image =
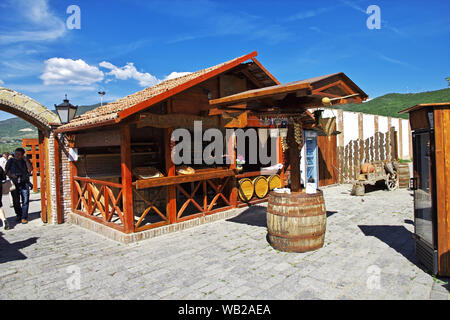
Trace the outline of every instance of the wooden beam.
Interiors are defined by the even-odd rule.
[[[142,189],[158,187],[165,186],[171,186],[179,184],[198,181],[219,178],[224,178],[235,174],[233,170],[225,169],[212,171],[196,173],[188,175],[177,175],[165,177],[147,179],[137,180],[134,184],[138,190]]]
[[[247,69],[244,69],[240,70],[254,85],[259,88],[263,87],[263,86],[250,72],[247,67]]]
[[[257,52],[255,51],[253,52],[211,71],[197,77],[180,85],[168,90],[163,93],[141,102],[131,107],[121,111],[118,114],[119,117],[116,121],[118,122],[128,117],[153,105],[164,100],[193,86],[220,74],[235,67],[244,62],[256,56]]]
[[[132,233],[134,230],[134,217],[133,206],[132,173],[131,147],[130,124],[123,124],[120,126],[121,140],[121,167],[122,183],[123,205],[124,229],[126,233]]]
[[[295,93],[299,91],[304,92],[304,95],[307,95],[311,89],[310,85],[307,83],[292,83],[294,84],[279,85],[263,88],[258,89],[250,90],[225,97],[216,99],[209,100],[210,105],[216,106],[237,104],[247,102],[245,101],[255,100],[272,97],[273,96],[286,93]]]
[[[59,128],[54,131],[55,134],[68,132],[72,132],[83,131],[89,129],[97,128],[101,126],[104,126],[113,125],[117,123],[117,121],[113,119],[109,120],[91,123],[79,126],[64,128]]]
[[[261,69],[267,74],[267,76],[273,80],[276,84],[280,84],[280,82],[265,68],[256,58],[252,58],[252,61]]]

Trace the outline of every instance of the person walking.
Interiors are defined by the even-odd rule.
[[[0,158],[0,168],[1,166],[5,173],[6,175],[6,165],[7,161],[13,157],[12,155],[7,152],[4,152]],[[11,193],[8,193],[10,204],[11,209],[13,206],[13,199]]]
[[[4,152],[3,154],[2,152],[2,155],[0,159],[0,167],[5,171],[6,164],[9,158],[9,154],[8,152]]]
[[[25,225],[28,221],[29,200],[31,184],[29,178],[33,168],[31,163],[25,156],[25,150],[22,148],[17,148],[14,153],[14,157],[9,160],[6,165],[6,173],[15,185],[15,190],[11,192],[13,199],[13,204],[16,215],[16,221],[20,221]]]
[[[0,219],[2,220],[4,229],[6,230],[10,229],[8,222],[6,218],[5,213],[2,207],[2,194],[3,196],[2,189],[3,181],[6,180],[6,175],[2,165],[0,165]]]

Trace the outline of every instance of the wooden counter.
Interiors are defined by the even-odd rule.
[[[235,171],[228,169],[222,169],[214,170],[208,169],[206,170],[197,172],[193,174],[187,175],[179,175],[172,177],[166,177],[146,179],[139,179],[133,183],[137,190],[142,189],[154,187],[165,186],[184,183],[205,180],[217,178],[222,178],[235,175]]]

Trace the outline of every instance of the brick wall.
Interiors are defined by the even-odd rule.
[[[49,148],[49,164],[50,186],[51,210],[51,218],[48,222],[52,224],[56,224],[57,222],[56,203],[56,175],[55,171],[54,142],[54,134],[52,131],[49,136],[49,144],[48,142]]]

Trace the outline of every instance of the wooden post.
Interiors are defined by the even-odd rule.
[[[78,201],[78,193],[76,188],[75,185],[74,177],[78,175],[77,168],[74,162],[73,161],[69,161],[70,175],[70,180],[71,200],[71,206],[72,210],[75,210],[76,205]],[[69,148],[73,148],[75,145],[75,135],[72,135],[69,140]]]
[[[38,182],[37,175],[40,170],[37,157],[38,156],[40,151],[39,150],[40,140],[38,139],[22,139],[22,146],[25,150],[27,155],[30,155],[31,157],[30,161],[33,167],[32,173],[33,187],[33,192],[38,192]]]
[[[50,158],[49,154],[50,152],[49,141],[49,137],[48,136],[44,136],[43,141],[44,151],[45,173],[45,192],[47,196],[46,203],[46,217],[47,221],[52,221],[52,206],[55,204],[52,204],[51,193],[50,169]]]
[[[291,192],[301,192],[300,177],[300,152],[299,147],[295,139],[295,132],[294,127],[291,123],[288,127],[288,133],[287,142],[289,146],[289,162],[290,166],[291,188]]]
[[[339,109],[341,110],[337,110],[337,129],[340,133],[337,140],[338,150],[338,163],[339,173],[343,173],[339,175],[339,183],[343,183],[345,182],[345,178],[344,178],[342,174],[347,174],[347,173],[344,168],[346,161],[345,163],[344,153],[345,149],[344,142],[344,125],[343,110]]]
[[[130,124],[120,124],[121,144],[121,164],[122,186],[123,204],[124,226],[126,233],[130,233],[134,232],[134,222],[133,199],[132,181],[132,177],[131,150]]]
[[[171,159],[172,151],[172,146],[171,139],[173,128],[164,129],[165,132],[164,136],[165,154],[165,165],[168,178],[176,175],[175,166]],[[171,185],[167,187],[167,202],[166,209],[167,215],[171,224],[176,222],[177,218],[176,205],[176,185]]]
[[[59,224],[63,223],[63,217],[61,199],[61,176],[60,169],[61,163],[60,156],[60,148],[59,141],[57,133],[54,138],[54,150],[55,172],[55,178],[56,200],[57,223]]]
[[[281,163],[284,164],[284,156],[282,146],[281,137],[278,137],[277,140],[277,163]],[[285,172],[287,168],[283,167],[280,173],[281,185],[282,188],[284,188]]]
[[[231,170],[236,169],[236,158],[234,140],[235,142],[235,134],[233,133],[229,138],[227,142],[227,155],[229,160],[230,158],[230,162],[229,169]],[[236,207],[237,207],[237,201],[238,195],[237,182],[235,177],[234,176],[231,180],[231,185],[230,202],[231,206]]]
[[[41,218],[42,222],[46,223],[48,222],[47,217],[46,198],[46,194],[45,163],[44,165],[45,160],[44,149],[44,134],[40,129],[39,131],[39,162],[40,178],[40,182],[41,204]]]

